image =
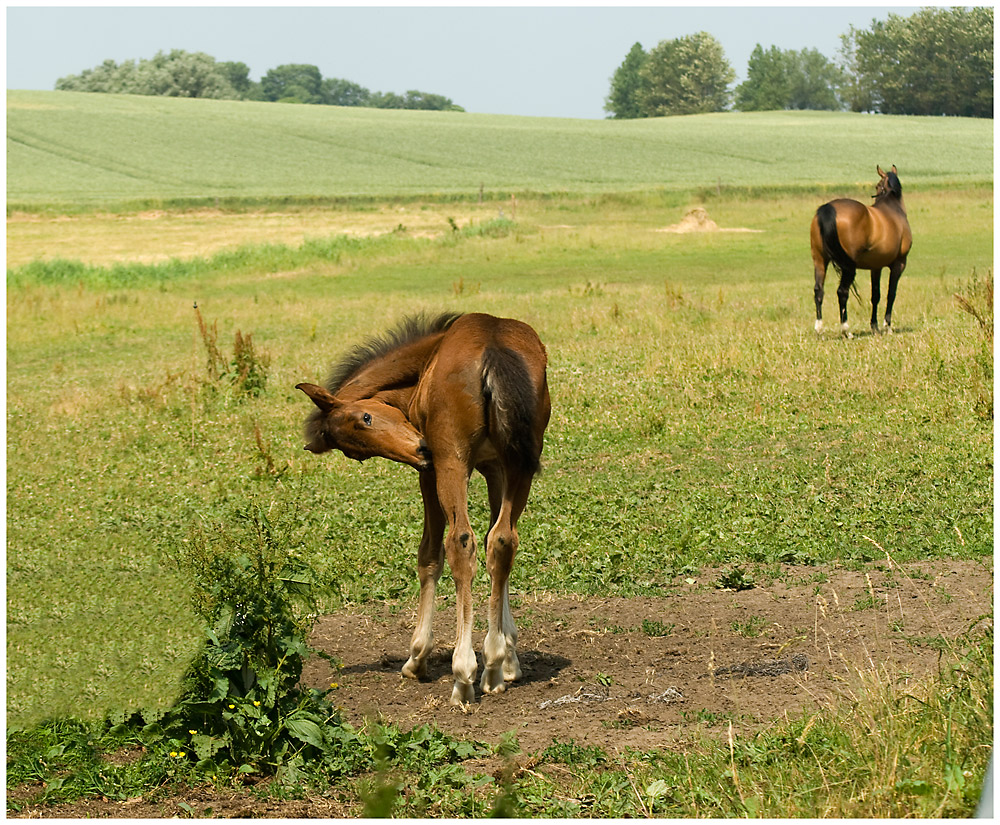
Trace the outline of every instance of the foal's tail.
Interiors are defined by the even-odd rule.
[[[830,203],[826,203],[817,210],[816,217],[823,245],[823,250],[838,272],[842,276],[845,268],[854,268],[854,263],[842,246],[837,232],[836,219],[836,208]]]
[[[488,433],[505,461],[531,476],[539,472],[541,447],[536,434],[536,418],[538,414],[538,393],[522,357],[512,350],[500,347],[489,347],[484,352],[482,360],[482,376]]]

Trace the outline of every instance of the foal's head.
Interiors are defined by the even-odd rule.
[[[307,420],[305,425],[306,449],[317,454],[336,449],[348,457],[360,461],[373,457],[382,457],[424,470],[431,468],[431,454],[421,434],[399,409],[375,398],[346,402],[340,400],[323,387],[308,383],[301,383],[296,386],[312,399],[317,408]]]

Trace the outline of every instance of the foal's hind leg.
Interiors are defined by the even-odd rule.
[[[856,274],[856,268],[852,266],[849,268],[845,266],[842,271],[840,283],[837,292],[840,314],[841,329],[843,334],[848,338],[853,338],[853,336],[849,331],[849,327],[847,319],[847,306],[850,288],[854,282]]]
[[[411,678],[423,678],[426,674],[426,661],[433,647],[433,633],[432,626],[436,586],[442,572],[444,550],[442,542],[445,520],[438,500],[434,473],[429,471],[420,473],[420,485],[424,507],[424,523],[423,534],[418,553],[418,573],[420,589],[416,627],[411,640],[409,658],[402,668],[402,675]]]
[[[514,476],[503,474],[498,477],[487,475],[493,501],[497,483],[502,484],[502,500],[498,515],[487,538],[486,560],[491,579],[491,592],[488,611],[488,630],[484,645],[484,670],[480,686],[484,693],[497,693],[505,690],[505,682],[518,680],[522,674],[516,651],[517,632],[509,606],[509,579],[519,542],[516,524],[525,506],[531,484],[531,476]]]

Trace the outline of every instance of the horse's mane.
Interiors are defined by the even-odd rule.
[[[886,175],[887,188],[885,192],[875,197],[875,204],[891,197],[899,201],[902,197],[902,186],[896,173],[889,171]]]
[[[334,366],[326,385],[328,390],[335,395],[349,379],[367,365],[398,348],[430,335],[446,331],[463,313],[445,312],[433,317],[421,314],[404,318],[396,327],[380,336],[375,336],[356,346],[339,362]]]

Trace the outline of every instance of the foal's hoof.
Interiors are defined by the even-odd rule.
[[[418,680],[424,679],[426,676],[427,669],[425,660],[418,663],[411,657],[404,665],[401,670],[401,674],[407,678]]]
[[[497,694],[505,691],[506,685],[502,668],[498,667],[495,671],[485,670],[483,674],[480,686],[484,694]]]
[[[454,685],[453,692],[449,702],[453,706],[459,707],[474,702],[475,696],[475,690],[473,684],[469,683],[465,684],[456,681]]]

